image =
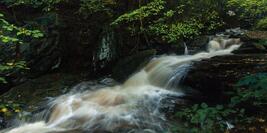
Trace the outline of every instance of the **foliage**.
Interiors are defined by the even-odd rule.
[[[256,27],[257,29],[262,30],[267,30],[267,17],[262,19],[261,19],[257,22]]]
[[[265,73],[258,73],[260,74],[251,75],[243,78],[237,83],[236,88],[237,86],[235,97],[234,95],[231,99],[231,105],[235,106],[236,105],[246,102],[246,104],[251,104],[254,106],[266,105],[267,103],[267,97],[266,99],[267,93],[267,74]]]
[[[18,27],[13,24],[11,24],[5,20],[3,14],[0,13],[0,29],[1,27],[0,32],[1,30],[0,40],[1,42],[6,44],[10,43],[14,43],[23,44],[23,38],[30,37],[38,38],[43,37],[43,34],[38,30],[28,30],[22,27]]]
[[[240,15],[240,19],[246,21],[250,22],[252,24],[258,19],[262,18],[263,17],[267,14],[267,1],[265,0],[228,0],[227,7],[228,5],[229,10],[231,10],[235,12],[239,17]]]
[[[151,35],[161,36],[161,38],[165,41],[169,43],[174,43],[178,41],[179,41],[179,39],[187,38],[191,38],[200,34],[200,29],[204,28],[203,27],[203,24],[200,23],[193,19],[190,21],[183,22],[181,23],[179,22],[175,24],[169,24],[171,25],[163,24],[159,23],[154,25],[150,25],[148,30]]]
[[[55,5],[56,5],[62,2],[69,1],[67,0],[3,0],[2,3],[4,3],[10,6],[10,7],[15,6],[30,6],[34,8],[41,8],[45,11],[52,11],[50,10],[54,9]]]
[[[215,30],[220,27],[223,26],[222,15],[224,11],[225,5],[225,0],[218,1],[210,0],[201,0],[197,1],[189,0],[181,0],[178,4],[184,8],[182,8],[183,12],[184,13],[178,14],[184,18],[192,18],[192,17],[198,20],[199,20],[200,23],[204,25],[202,33],[204,31],[210,31]]]
[[[202,0],[198,2],[188,1],[171,2],[160,0],[155,0],[144,5],[141,5],[136,9],[127,13],[123,14],[113,21],[110,25],[117,26],[124,26],[128,30],[129,30],[132,36],[142,34],[151,38],[158,38],[165,42],[170,43],[175,43],[182,39],[188,39],[198,35],[204,32],[207,32],[215,30],[223,24],[216,9],[218,7],[210,8],[214,2],[207,0]],[[198,4],[202,4],[201,8],[196,7],[195,5],[200,5]],[[207,9],[200,9],[207,6]],[[204,12],[200,15],[199,12]]]
[[[4,114],[2,115],[6,117],[12,116],[17,113],[21,112],[22,108],[23,107],[19,104],[13,103],[0,103],[0,114]]]
[[[180,132],[201,133],[212,133],[220,131],[223,132],[228,128],[227,121],[231,119],[229,117],[233,115],[241,117],[243,116],[244,110],[231,109],[223,106],[224,105],[218,105],[214,107],[210,106],[209,106],[205,103],[201,103],[203,104],[196,104],[191,107],[183,109],[182,111],[176,113],[177,117],[183,120],[185,120],[184,127],[182,128],[175,128],[176,132]]]
[[[258,44],[262,45],[266,47],[267,47],[267,39],[261,39],[263,40],[259,40]]]
[[[7,121],[15,119],[21,119],[21,120],[25,118],[22,114],[24,114],[26,113],[22,110],[25,108],[22,104],[14,103],[10,101],[9,102],[5,102],[1,101],[0,104],[0,116],[2,121],[1,122],[1,126],[2,126],[1,128],[5,127],[7,123]]]
[[[10,63],[1,63],[0,66],[0,72],[1,74],[10,73],[25,69],[28,69],[26,65],[25,61],[13,61]],[[0,77],[0,83],[7,83],[7,82],[4,77]]]
[[[263,107],[267,102],[267,73],[261,73],[252,75],[242,78],[236,85],[236,92],[233,92],[230,102],[223,105],[209,106],[205,103],[193,105],[192,107],[185,108],[175,114],[177,117],[185,121],[183,126],[177,126],[173,128],[175,132],[179,132],[202,133],[208,133],[219,132],[217,131],[223,132],[229,128],[229,123],[225,122],[231,122],[234,124],[242,122],[246,123],[250,122],[256,118],[250,116],[246,114],[246,107]],[[243,108],[239,109],[241,105]]]
[[[83,16],[88,17],[90,15],[98,13],[104,13],[109,15],[110,16],[114,15],[113,14],[112,9],[112,7],[116,5],[116,2],[112,0],[81,0],[80,5],[79,11]]]
[[[154,0],[146,5],[139,8],[129,13],[124,14],[120,16],[114,21],[113,20],[112,25],[115,25],[129,23],[136,21],[142,20],[149,17],[159,15],[159,14],[164,8],[164,4],[166,4],[166,2],[162,0]]]
[[[25,61],[20,61],[19,54],[17,49],[21,46],[18,45],[22,45],[31,38],[38,38],[43,37],[43,33],[42,33],[38,30],[29,30],[23,27],[18,27],[13,24],[11,24],[7,21],[4,19],[4,15],[0,13],[0,50],[1,52],[0,57],[1,55],[0,64],[0,73],[1,75],[5,75],[14,71],[27,68],[25,64]],[[2,76],[0,79],[0,83],[6,83],[6,81]]]

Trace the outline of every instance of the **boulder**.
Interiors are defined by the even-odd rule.
[[[137,70],[142,68],[152,57],[156,55],[156,50],[152,50],[154,49],[150,50],[147,50],[139,52],[137,54],[127,57],[124,58],[117,62],[113,68],[112,75],[112,76],[115,80],[123,82],[124,81],[132,74],[137,71]]]
[[[207,35],[203,35],[198,37],[197,37],[193,39],[188,42],[187,41],[187,46],[190,54],[205,50],[206,48],[207,43],[208,45],[210,38],[211,40],[211,36]]]
[[[199,98],[205,101],[220,102],[224,102],[225,96],[227,96],[223,94],[232,89],[239,79],[250,74],[260,73],[263,72],[267,72],[267,54],[261,53],[263,54],[240,54],[230,55],[218,57],[214,57],[210,59],[206,59],[199,62],[195,62],[192,68],[189,72],[182,85],[188,86],[200,92]]]
[[[74,74],[59,73],[55,73],[53,74],[48,74],[34,79],[30,79],[26,82],[13,88],[7,92],[2,95],[1,96],[0,100],[1,102],[14,103],[19,103],[23,105],[27,105],[28,110],[34,110],[36,105],[46,100],[47,97],[55,97],[68,91],[69,91],[70,87],[84,80],[82,75]]]

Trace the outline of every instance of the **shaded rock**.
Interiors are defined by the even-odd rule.
[[[206,49],[206,46],[211,38],[212,37],[208,35],[204,35],[202,36],[196,37],[196,38],[188,42],[187,44],[189,52],[190,53],[195,53],[199,51],[202,51]]]
[[[67,92],[68,90],[69,92],[70,87],[80,82],[86,79],[84,79],[83,75],[75,74],[56,73],[54,74],[50,74],[42,76],[38,78],[29,80],[26,82],[20,85],[13,88],[7,92],[0,96],[2,101],[7,101],[7,102],[11,101],[15,103],[19,103],[27,105],[30,111],[31,110],[35,107],[31,105],[36,105],[42,101],[47,100],[44,98],[50,97],[54,97]]]
[[[265,40],[267,39],[267,32],[265,31],[248,31],[241,37],[240,37],[242,42],[244,42],[243,45],[237,50],[233,52],[236,54],[250,54],[267,53],[267,46],[264,41]]]
[[[83,92],[87,90],[95,90],[109,86],[115,86],[119,84],[118,82],[113,79],[106,77],[103,78],[103,79],[88,81],[84,81],[72,87],[70,93],[76,93]]]
[[[152,45],[150,46],[144,46],[146,47],[142,49],[154,49],[156,50],[158,55],[167,54],[183,54],[184,52],[185,46],[184,48],[185,41],[181,39],[180,40],[176,40],[178,41],[172,44],[168,44],[165,42],[157,40],[158,41],[152,41]]]
[[[1,87],[0,92],[0,94],[2,94],[8,91],[12,86],[12,84],[8,83],[0,83],[0,89]]]
[[[244,54],[240,55],[231,55],[219,57],[216,57],[198,62],[195,62],[192,68],[189,72],[183,83],[184,85],[189,86],[199,91],[201,94],[200,98],[208,101],[217,102],[223,102],[225,97],[224,93],[232,89],[233,89],[235,83],[241,78],[247,75],[252,74],[263,72],[267,72],[267,54]]]
[[[57,68],[58,68],[61,63],[61,55],[58,44],[58,39],[57,35],[50,35],[53,37],[48,37],[41,40],[41,42],[38,42],[34,43],[30,46],[27,48],[29,49],[27,53],[25,52],[26,57],[27,55],[28,65],[31,69],[30,68],[31,73],[37,76],[44,74]]]
[[[6,128],[6,122],[3,116],[0,115],[0,130]]]
[[[242,29],[239,27],[238,28],[228,29],[225,30],[224,34],[227,35],[232,38],[239,38],[245,35],[247,31]]]
[[[266,47],[256,42],[248,42],[250,43],[245,43],[237,50],[232,53],[239,54],[254,54],[263,53],[267,53],[267,51]]]
[[[145,51],[139,52],[136,54],[125,58],[119,61],[114,67],[112,72],[112,76],[115,80],[122,81],[126,80],[129,76],[138,70],[138,68],[141,69],[152,57],[156,55],[156,51],[154,50],[147,50]]]

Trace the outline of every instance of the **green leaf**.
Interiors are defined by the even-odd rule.
[[[6,83],[8,82],[4,79],[6,78],[0,77],[0,83]]]
[[[208,106],[206,103],[202,103],[201,106],[203,108],[207,108]]]
[[[223,109],[223,105],[218,105],[217,104],[216,109],[221,110]]]

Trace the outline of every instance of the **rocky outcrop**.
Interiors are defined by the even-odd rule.
[[[83,76],[78,74],[72,74],[56,73],[54,74],[48,74],[35,79],[31,79],[24,83],[13,88],[6,93],[5,93],[0,97],[1,101],[19,103],[23,104],[27,104],[27,105],[30,110],[35,108],[31,105],[36,105],[45,100],[45,98],[50,97],[54,97],[67,92],[70,88],[70,86],[71,86],[80,82],[83,80]]]
[[[195,62],[192,68],[185,79],[183,85],[188,86],[192,89],[196,90],[201,93],[197,93],[197,97],[193,96],[195,98],[199,101],[217,102],[223,102],[227,98],[224,94],[233,89],[238,80],[243,77],[252,74],[264,72],[267,72],[267,45],[266,45],[267,33],[266,31],[245,31],[238,28],[234,29],[227,30],[222,35],[230,36],[231,37],[240,38],[243,43],[241,47],[237,50],[233,52],[235,54],[225,56],[215,57],[197,62]]]
[[[113,78],[117,80],[122,82],[126,80],[128,77],[139,69],[140,69],[145,66],[147,62],[154,56],[155,56],[157,51],[153,50],[148,50],[140,52],[137,53],[137,54],[127,57],[124,58],[117,62],[113,68],[112,75]]]
[[[204,35],[197,37],[187,42],[187,46],[190,54],[196,53],[200,51],[204,51],[206,49],[206,45],[207,45],[211,38],[211,36],[209,35]],[[183,48],[182,50],[184,50]]]
[[[189,86],[194,89],[200,92],[199,98],[209,101],[218,102],[222,102],[226,99],[224,93],[232,89],[239,79],[250,74],[260,73],[263,72],[267,72],[267,53],[251,53],[247,54],[243,53],[242,54],[238,54],[216,57],[209,59],[203,60],[199,62],[195,62],[192,68],[189,72],[183,83],[185,86]],[[239,52],[243,50],[242,48],[235,52]]]

